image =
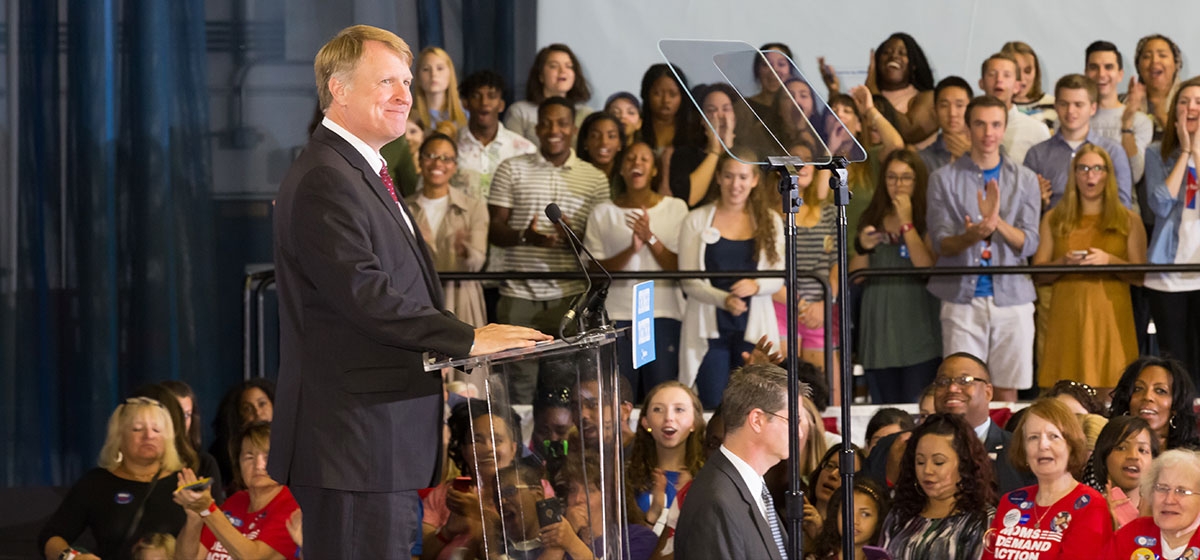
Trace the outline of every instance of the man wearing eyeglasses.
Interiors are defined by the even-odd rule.
[[[762,476],[773,466],[789,457],[789,439],[787,401],[787,372],[778,366],[766,364],[752,364],[735,371],[722,396],[721,410],[726,430],[725,442],[710,457],[693,482],[682,506],[675,535],[675,560],[731,558],[786,560],[786,534],[783,529],[781,512],[784,504],[774,504]],[[800,398],[798,405],[801,449],[811,429]],[[809,387],[801,381],[801,393],[807,395]]]
[[[990,404],[993,394],[990,373],[987,364],[974,355],[964,352],[951,355],[944,359],[933,382],[935,412],[940,413],[960,414],[973,427],[994,465],[997,483],[1001,494],[1037,483],[1031,474],[1018,471],[1010,462],[1006,451],[1012,436],[1011,432],[1002,429],[990,419]],[[867,473],[882,483],[890,486],[894,481],[887,481],[886,466],[888,454],[894,444],[904,445],[904,440],[899,439],[900,434],[892,434],[880,440],[873,449],[867,463]]]

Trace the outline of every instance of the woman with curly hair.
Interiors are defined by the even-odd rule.
[[[685,487],[699,471],[705,461],[704,444],[705,424],[702,405],[693,391],[677,381],[667,381],[656,386],[648,393],[639,420],[639,429],[634,437],[626,469],[626,482],[639,507],[646,515],[646,522],[654,527],[656,534],[661,534],[666,521],[665,509],[671,507],[679,490]]]
[[[1101,551],[1113,534],[1113,525],[1104,495],[1076,479],[1087,459],[1086,440],[1081,426],[1074,413],[1060,400],[1043,398],[1033,403],[1017,424],[1009,449],[1010,459],[1015,466],[1033,472],[1038,484],[1009,492],[1001,499],[985,541],[984,560],[1015,558],[1025,551],[1039,550],[1041,559],[1080,558],[1080,551]]]
[[[1124,371],[1112,392],[1109,416],[1113,418],[1122,415],[1138,416],[1146,420],[1164,448],[1171,449],[1182,447],[1195,448],[1200,445],[1196,430],[1196,415],[1192,406],[1196,396],[1196,391],[1191,379],[1181,362],[1173,359],[1146,356],[1132,362]]]
[[[991,462],[978,437],[961,415],[939,413],[931,415],[915,429],[906,446],[891,510],[884,521],[879,543],[897,560],[936,558],[979,559],[983,551],[983,537],[995,511],[996,487]]]

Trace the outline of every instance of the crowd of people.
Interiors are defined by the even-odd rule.
[[[543,47],[530,70],[523,99],[505,108],[506,84],[498,74],[481,70],[459,81],[445,51],[428,47],[417,56],[414,107],[425,130],[415,130],[383,151],[414,161],[414,173],[394,172],[443,271],[572,272],[576,266],[564,233],[543,214],[552,202],[606,268],[623,272],[783,270],[782,206],[771,175],[746,162],[787,151],[808,161],[862,147],[867,160],[848,165],[850,269],[1045,265],[1080,266],[1080,274],[989,275],[876,277],[844,287],[837,285],[835,219],[827,172],[803,166],[797,178],[804,202],[796,216],[798,270],[829,279],[832,302],[851,307],[854,359],[864,367],[872,403],[913,402],[933,378],[942,356],[964,350],[995,365],[997,400],[1015,401],[1018,391],[1064,379],[1111,389],[1124,365],[1153,349],[1181,360],[1194,377],[1200,372],[1200,281],[1198,273],[1098,274],[1083,270],[1092,264],[1200,264],[1194,172],[1200,81],[1180,77],[1182,54],[1170,38],[1153,34],[1138,41],[1125,93],[1125,58],[1114,44],[1099,40],[1082,50],[1080,72],[1054,79],[1043,75],[1035,50],[1023,42],[1009,42],[981,63],[979,78],[947,76],[936,81],[925,53],[911,36],[897,32],[874,49],[865,85],[843,91],[836,70],[820,61],[828,108],[818,100],[818,87],[793,71],[786,44],[767,43],[753,68],[760,90],[745,100],[729,84],[689,84],[683,69],[660,63],[647,69],[637,92],[619,91],[595,112],[583,64],[566,44]],[[640,397],[663,380],[678,380],[696,389],[706,410],[717,406],[730,372],[760,340],[786,348],[787,289],[798,292],[797,347],[805,361],[824,367],[825,293],[820,283],[805,276],[789,287],[771,279],[656,280],[655,363],[636,370],[628,358],[620,365]],[[447,282],[453,312],[479,326],[490,320],[552,332],[585,284],[576,280],[508,280],[499,282]],[[631,324],[630,281],[617,281],[611,290],[607,310],[619,327]],[[538,373],[530,368],[514,388],[514,402],[531,403]],[[1152,320],[1156,345],[1145,335]]]
[[[1134,51],[1136,75],[1123,95],[1124,60],[1117,46],[1099,40],[1081,52],[1082,71],[1045,84],[1035,51],[1024,43],[1010,42],[982,62],[976,90],[963,76],[935,80],[927,58],[911,35],[896,33],[874,50],[866,84],[842,93],[836,70],[821,62],[827,110],[812,84],[791,72],[786,44],[769,43],[754,71],[762,90],[745,102],[726,84],[690,84],[679,69],[659,63],[646,70],[638,94],[620,91],[595,112],[583,65],[568,46],[553,43],[537,53],[523,99],[507,105],[505,80],[489,70],[459,78],[446,51],[431,46],[416,54],[409,133],[381,149],[387,190],[399,190],[413,217],[403,216],[439,271],[570,272],[577,266],[564,231],[543,212],[552,202],[606,268],[627,271],[748,271],[784,269],[784,223],[775,179],[753,164],[772,147],[756,130],[759,120],[779,133],[777,144],[805,160],[862,146],[868,158],[849,165],[850,268],[973,267],[979,275],[881,278],[839,287],[829,172],[800,168],[797,261],[802,271],[829,279],[834,301],[851,309],[872,403],[922,403],[918,417],[883,408],[860,443],[825,432],[821,412],[838,390],[823,385],[825,302],[821,282],[757,278],[656,281],[654,328],[657,360],[634,369],[628,347],[621,349],[619,407],[603,402],[604,381],[550,376],[535,363],[513,368],[496,397],[467,376],[446,378],[445,413],[445,476],[423,492],[412,556],[424,558],[787,558],[787,514],[801,510],[805,556],[841,558],[841,454],[846,445],[856,448],[854,502],[856,558],[873,545],[899,558],[1183,558],[1200,556],[1200,457],[1194,401],[1200,351],[1200,273],[1090,274],[1089,264],[1200,264],[1200,229],[1195,164],[1200,155],[1200,78],[1182,80],[1180,49],[1165,35],[1145,36]],[[114,410],[98,466],[75,484],[38,539],[45,558],[295,558],[304,556],[298,500],[266,471],[276,396],[272,384],[257,380],[235,388],[220,406],[214,446],[202,452],[197,397],[179,381],[142,388]],[[561,319],[586,286],[581,280],[453,281],[443,285],[445,309],[476,328],[494,321],[558,334]],[[788,450],[786,380],[776,348],[785,348],[788,290],[795,290],[805,393],[798,403],[806,504],[784,509]],[[988,403],[1013,400],[1036,381],[1052,389],[1012,418],[994,418]],[[631,280],[612,284],[607,311],[620,327],[633,321]],[[989,275],[987,266],[1079,265],[1079,274]],[[533,404],[533,433],[525,434],[511,404]],[[1152,320],[1163,358],[1146,357],[1145,325]],[[94,553],[76,544],[90,530]],[[635,426],[628,417],[637,402],[644,403]]]

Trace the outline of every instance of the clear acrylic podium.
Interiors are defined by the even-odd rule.
[[[479,397],[458,405],[469,409],[472,441],[464,442],[460,459],[468,469],[454,484],[477,493],[483,532],[479,554],[487,559],[557,558],[557,549],[539,539],[540,530],[561,518],[578,540],[571,544],[588,546],[598,558],[626,558],[629,526],[623,480],[617,357],[617,338],[627,333],[608,329],[588,333],[569,342],[559,339],[530,348],[509,350],[485,356],[426,362],[426,371],[458,370],[478,381]],[[538,367],[538,386],[533,409],[533,429],[523,433],[508,397],[507,372],[533,363]],[[568,532],[559,526],[559,537]]]

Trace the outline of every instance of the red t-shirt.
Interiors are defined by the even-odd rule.
[[[1161,530],[1156,526],[1152,517],[1139,517],[1117,531],[1107,548],[1101,559],[1126,560],[1157,560],[1162,558],[1162,543]],[[1200,531],[1197,531],[1191,538],[1180,559],[1195,560],[1200,560]]]
[[[1072,491],[1049,507],[1038,506],[1035,502],[1037,486],[1026,487],[1006,494],[1001,500],[987,536],[982,560],[1032,560],[1079,559],[1094,560],[1107,544],[1112,535],[1112,520],[1103,496],[1086,484],[1078,484]]]
[[[236,529],[250,540],[265,542],[269,546],[286,558],[296,557],[297,547],[286,528],[286,524],[293,512],[300,508],[289,490],[285,485],[277,496],[263,508],[256,512],[248,512],[249,504],[249,495],[247,491],[240,491],[229,497],[222,506],[221,511]],[[205,560],[229,560],[233,558],[206,525],[201,533],[201,544],[209,551]]]

